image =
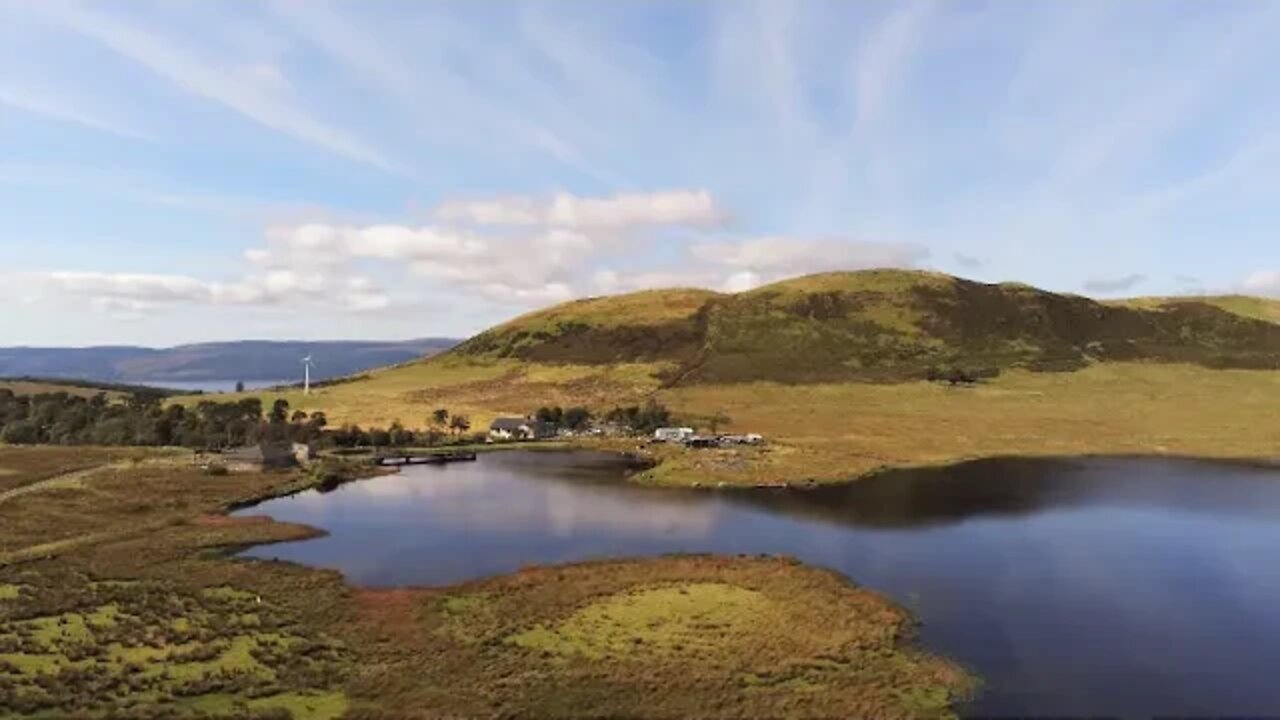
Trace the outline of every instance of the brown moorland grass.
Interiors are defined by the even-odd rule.
[[[32,395],[46,393],[61,393],[90,398],[102,393],[110,400],[120,400],[127,394],[122,391],[98,388],[77,384],[66,384],[50,381],[11,379],[0,379],[0,389],[9,389],[16,395]]]
[[[345,423],[385,427],[396,421],[414,429],[428,429],[430,414],[439,407],[469,418],[473,430],[485,430],[496,416],[528,414],[543,405],[569,406],[583,404],[596,408],[641,402],[660,387],[656,374],[666,367],[660,364],[628,364],[600,366],[527,363],[515,360],[482,361],[464,358],[440,357],[368,373],[367,379],[313,389],[309,396],[296,389],[220,396],[220,400],[233,401],[246,396],[259,397],[267,408],[277,399],[285,399],[294,410],[325,412],[332,427]],[[174,398],[171,402],[192,406],[200,400],[198,396]]]
[[[972,387],[952,387],[940,383],[787,385],[764,383],[727,386],[699,386],[662,391],[660,399],[688,415],[727,414],[729,431],[762,432],[771,441],[762,450],[670,452],[666,463],[638,479],[656,483],[687,484],[691,482],[742,484],[848,480],[882,468],[944,464],[989,456],[1120,455],[1171,455],[1251,459],[1280,457],[1280,372],[1212,369],[1183,365],[1108,362],[1070,373],[1010,372]]]
[[[46,446],[0,446],[5,449],[0,457],[0,493],[46,480],[61,475],[110,463],[132,461],[162,455],[164,451],[142,448],[102,447],[77,447],[70,452],[65,448]]]
[[[900,610],[828,573],[776,559],[672,558],[532,570],[452,588],[385,591],[354,589],[335,573],[285,563],[233,560],[228,551],[251,544],[307,538],[316,530],[259,518],[226,518],[227,506],[308,486],[302,473],[203,474],[186,461],[100,465],[73,485],[41,488],[0,505],[0,717],[215,717],[382,718],[470,715],[571,716],[613,714],[667,717],[677,714],[730,716],[807,715],[947,716],[950,703],[971,685],[963,671],[911,649],[909,618]],[[16,449],[0,447],[0,464]]]
[[[407,717],[488,715],[533,717],[604,716],[631,717],[949,717],[951,704],[972,688],[972,680],[961,668],[910,649],[911,623],[905,611],[829,572],[806,568],[786,559],[677,556],[646,560],[596,562],[570,566],[526,569],[516,574],[439,590],[362,591],[362,631],[383,641],[373,644],[373,668],[358,675],[352,687],[356,697],[400,697],[404,706],[434,709]],[[353,717],[381,717],[374,708],[365,712],[358,701],[353,704]]]
[[[994,455],[1031,456],[1083,454],[1187,455],[1220,458],[1272,458],[1280,455],[1280,371],[1228,370],[1164,363],[1096,363],[1075,372],[1050,373],[1013,370],[970,387],[952,387],[944,383],[748,383],[697,385],[663,389],[655,376],[659,366],[564,366],[504,361],[494,364],[442,358],[376,374],[368,381],[330,388],[306,398],[298,393],[285,397],[307,410],[324,410],[332,423],[387,424],[397,417],[410,427],[426,428],[426,417],[435,406],[470,415],[473,428],[481,429],[496,415],[528,413],[541,406],[585,404],[599,414],[616,405],[639,404],[652,396],[672,409],[678,421],[706,427],[708,417],[724,413],[730,420],[721,431],[763,433],[769,442],[761,449],[689,452],[662,447],[651,451],[663,465],[637,479],[662,484],[740,485],[846,481],[882,468],[941,464]],[[635,440],[605,445],[634,451]]]
[[[342,585],[337,575],[287,567],[264,573],[245,572],[249,565],[223,560],[225,549],[245,544],[311,537],[315,529],[260,520],[208,521],[233,503],[305,486],[306,479],[295,473],[235,473],[223,476],[206,476],[188,460],[151,452],[141,461],[120,461],[112,454],[80,456],[81,447],[39,449],[59,453],[78,466],[96,458],[100,466],[76,471],[77,482],[37,486],[0,504],[0,626],[0,717],[259,717],[336,718],[346,709],[341,685],[350,652],[328,628],[340,628]],[[32,449],[0,447],[0,464],[32,455]],[[332,594],[340,600],[315,602]]]

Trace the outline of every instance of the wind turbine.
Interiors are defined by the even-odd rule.
[[[304,366],[304,395],[309,395],[310,387],[310,370],[315,366],[310,353],[300,361]]]

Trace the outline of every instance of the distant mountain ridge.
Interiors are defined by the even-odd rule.
[[[246,341],[203,343],[164,348],[133,346],[102,346],[78,348],[0,347],[0,377],[62,378],[111,382],[195,382],[217,380],[267,381],[301,378],[300,359],[309,354],[314,357],[316,365],[312,373],[313,381],[339,377],[422,358],[451,348],[458,341],[448,338],[425,338],[403,341]]]
[[[868,270],[810,275],[735,294],[687,289],[652,291],[574,301],[522,316],[479,334],[451,350],[447,356],[577,364],[657,363],[666,366],[659,377],[665,386],[766,381],[787,383],[921,380],[947,368],[997,372],[1011,368],[1068,371],[1096,362],[1125,361],[1188,363],[1217,368],[1280,369],[1280,324],[1265,319],[1272,305],[1262,299],[1190,297],[1101,302],[1083,296],[1054,293],[1018,283],[985,284],[928,271]]]

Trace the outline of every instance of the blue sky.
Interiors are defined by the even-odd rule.
[[[1238,291],[1280,296],[1280,4],[1269,2],[570,2],[467,2],[264,0],[260,2],[0,0],[0,301],[0,345],[168,344],[235,338],[382,338],[467,334],[531,308],[573,297],[677,284],[735,290],[806,272],[892,265],[935,269],[985,281],[1015,280],[1094,296]]]

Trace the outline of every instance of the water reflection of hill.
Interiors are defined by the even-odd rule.
[[[1078,459],[988,459],[942,468],[892,471],[843,486],[768,492],[750,491],[725,493],[728,500],[777,513],[843,526],[891,529],[941,526],[976,519],[997,519],[1090,506],[1109,506],[1227,514],[1270,519],[1280,517],[1280,471],[1266,468],[1182,460],[1119,458],[1086,458]]]

